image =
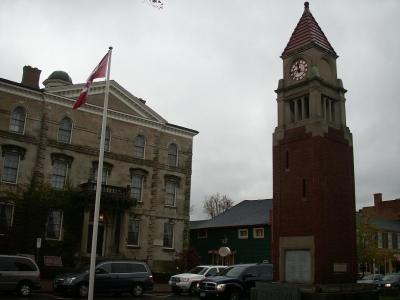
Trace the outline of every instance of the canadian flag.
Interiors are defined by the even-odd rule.
[[[77,99],[73,107],[73,109],[77,109],[78,108],[86,102],[87,95],[90,88],[92,84],[94,79],[98,78],[102,78],[106,77],[106,73],[108,62],[109,55],[109,51],[102,59],[100,62],[92,72],[88,78],[85,85]]]

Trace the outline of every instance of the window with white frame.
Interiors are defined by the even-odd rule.
[[[18,172],[20,159],[20,153],[16,151],[5,151],[3,154],[3,167],[2,171],[1,180],[2,182],[11,183],[17,183]]]
[[[264,238],[264,228],[253,228],[253,238],[257,239]]]
[[[14,204],[5,202],[0,202],[0,235],[8,232],[12,225],[13,219],[14,208]]]
[[[171,180],[167,180],[166,183],[165,190],[166,188],[165,204],[166,206],[170,206],[175,207],[176,205],[176,199],[178,183],[175,181]]]
[[[140,230],[140,220],[138,220],[135,216],[131,215],[128,220],[128,230],[127,245],[130,246],[139,246]]]
[[[131,197],[138,202],[142,202],[142,198],[144,179],[144,175],[140,174],[133,174],[132,177],[131,193]]]
[[[178,158],[178,148],[176,144],[175,143],[171,143],[168,147],[168,165],[171,166],[177,166]]]
[[[72,122],[70,118],[66,117],[64,117],[61,121],[59,125],[58,133],[57,137],[57,141],[64,143],[70,143],[71,139],[72,129]]]
[[[106,185],[110,176],[111,170],[107,166],[103,166],[102,179],[102,184]],[[93,181],[96,182],[97,182],[98,172],[98,168],[97,166],[93,168]]]
[[[46,239],[59,240],[61,240],[62,225],[63,219],[63,212],[60,210],[53,210],[51,211],[50,211],[47,218],[46,227]]]
[[[20,106],[18,106],[12,111],[10,120],[9,129],[12,132],[23,134],[24,133],[26,116],[26,112],[24,108]]]
[[[163,247],[166,248],[171,248],[172,250],[173,246],[174,239],[173,224],[168,222],[166,222],[168,223],[164,223],[164,230]]]
[[[139,135],[135,138],[134,145],[134,154],[133,152],[134,157],[139,158],[144,158],[145,148],[145,140],[144,136],[140,135]]]
[[[51,187],[55,189],[63,189],[65,186],[68,173],[68,162],[64,160],[60,159],[56,159],[53,163],[52,173],[51,177],[50,182]]]
[[[238,238],[241,239],[248,239],[248,229],[239,229],[238,232]]]

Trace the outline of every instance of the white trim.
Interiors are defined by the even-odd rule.
[[[52,213],[54,211],[60,211],[61,213],[60,227],[58,235],[58,238],[48,238],[47,235],[48,219],[47,220],[46,224],[45,239],[48,240],[61,241],[62,239],[62,235],[63,229],[62,231],[63,225],[63,214],[64,214],[63,210],[59,209],[53,209],[55,210],[50,210],[49,213]],[[49,214],[47,217],[48,218]]]
[[[71,144],[73,131],[74,125],[74,123],[71,117],[67,116],[64,116],[58,123],[58,127],[56,141],[60,143],[69,144]],[[61,122],[66,118],[68,118],[71,122],[71,126],[69,140],[68,142],[62,141],[59,140],[59,136],[60,126]]]
[[[238,229],[238,239],[248,239],[248,229],[242,228],[243,229]],[[245,236],[241,235],[241,232],[246,232],[246,235]]]
[[[253,228],[253,238],[256,239],[261,239],[265,237],[265,231],[263,227],[257,227]],[[262,230],[262,236],[258,236],[257,234],[257,230]]]
[[[168,166],[177,167],[179,164],[179,148],[178,144],[174,141],[173,141],[169,143],[168,142],[167,149],[167,164]],[[176,160],[174,165],[170,165],[169,162],[169,149],[170,145],[172,145],[173,143],[176,147]]]
[[[162,245],[164,249],[174,249],[175,238],[174,227],[175,227],[173,223],[169,222],[165,222],[164,224],[163,231],[164,231],[163,238],[163,243]],[[172,226],[172,243],[171,247],[168,247],[164,246],[164,242],[165,228],[165,224],[168,224]]]
[[[127,238],[127,242],[126,246],[129,247],[140,247],[140,243],[141,227],[141,220],[137,218],[132,217],[134,216],[129,215],[128,220],[128,229],[127,234],[128,234]],[[138,228],[139,229],[138,232],[137,244],[129,244],[129,239],[128,241],[129,235],[129,222],[131,218],[136,222],[138,222],[139,225]]]
[[[10,114],[9,129],[8,131],[16,134],[23,135],[25,134],[26,125],[27,115],[27,110],[24,106],[20,104],[16,104],[10,111],[11,112]],[[23,128],[22,132],[19,132],[10,130],[11,120],[12,122],[12,116],[15,109],[19,108],[20,106],[24,111],[24,119]]]
[[[2,161],[3,161],[2,167],[2,171],[0,179],[0,182],[8,184],[16,185],[18,184],[19,168],[20,170],[21,154],[18,152],[14,152],[6,151],[4,154]],[[11,182],[3,180],[4,169],[5,165],[5,158],[6,153],[14,153],[18,154],[18,161],[16,177],[15,182]]]

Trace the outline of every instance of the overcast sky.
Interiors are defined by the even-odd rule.
[[[282,74],[282,62],[280,56],[303,12],[303,1],[241,0],[168,0],[162,10],[155,9],[142,0],[122,0],[114,1],[0,0],[0,77],[20,82],[24,64],[42,69],[41,82],[56,70],[66,71],[75,83],[83,82],[110,46],[114,47],[110,76],[133,94],[146,100],[148,105],[171,123],[198,130],[200,134],[194,138],[192,188],[193,219],[205,218],[201,203],[205,196],[218,192],[229,195],[236,203],[246,199],[272,198],[272,133],[277,123],[276,95],[274,91]],[[400,135],[399,131],[400,97],[399,79],[400,65],[400,0],[319,1],[309,1],[311,11],[338,55],[338,74],[347,90],[347,124],[354,136],[355,176],[357,209],[373,203],[373,193],[381,192],[385,200],[400,198]]]

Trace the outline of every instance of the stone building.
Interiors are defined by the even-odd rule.
[[[116,214],[114,209],[101,208],[99,232],[98,255],[106,257],[119,256],[147,261],[155,272],[171,267],[175,252],[182,250],[188,244],[191,175],[192,167],[192,143],[197,131],[171,124],[148,106],[144,100],[134,96],[116,82],[111,80],[103,173],[102,200],[107,200],[110,207],[116,207],[123,203],[132,203]],[[82,191],[90,199],[81,217],[76,220],[82,230],[73,234],[79,235],[80,243],[77,256],[84,257],[90,253],[95,183],[96,178],[105,82],[93,83],[86,105],[74,112],[71,108],[84,84],[73,84],[69,75],[62,71],[55,71],[43,82],[44,88],[39,88],[40,70],[25,65],[21,83],[0,79],[0,225],[0,252],[4,252],[7,244],[10,251],[19,251],[12,248],[15,220],[15,213],[18,201],[33,179],[48,185],[55,190],[63,190],[68,186]],[[63,210],[55,209],[49,212],[42,237],[42,241],[61,242],[65,233],[63,226]]]
[[[361,263],[359,264],[360,272],[374,272],[385,273],[400,272],[400,199],[387,200],[383,201],[381,192],[374,195],[374,205],[361,208],[358,213],[358,217],[364,222],[368,224],[368,229],[373,235],[373,242],[376,247],[376,258],[372,261]]]

